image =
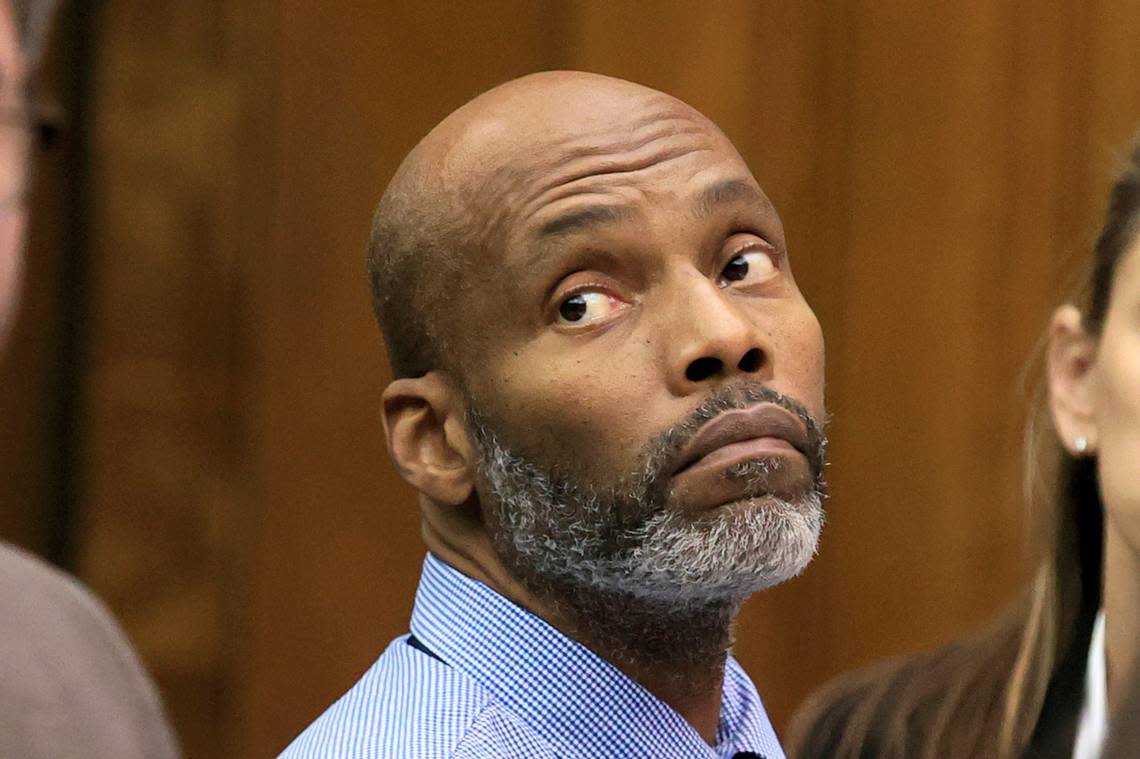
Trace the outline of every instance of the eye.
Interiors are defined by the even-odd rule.
[[[718,282],[722,287],[738,284],[754,284],[766,281],[778,271],[772,256],[767,252],[756,250],[750,250],[739,253],[728,262],[722,271]]]
[[[562,325],[581,326],[593,323],[608,316],[623,306],[623,302],[605,293],[594,290],[585,290],[569,295],[558,304],[557,315],[558,323]]]

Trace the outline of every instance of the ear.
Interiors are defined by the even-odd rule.
[[[420,492],[436,502],[446,505],[458,505],[468,500],[474,489],[474,447],[471,443],[463,419],[464,408],[460,395],[440,372],[430,372],[422,377],[397,379],[388,385],[383,394],[383,424],[390,457],[403,478]]]
[[[1087,334],[1082,325],[1080,312],[1073,305],[1065,305],[1055,311],[1049,328],[1047,354],[1047,372],[1050,408],[1054,424],[1063,446],[1074,456],[1080,457],[1095,450],[1097,434],[1093,400],[1093,385],[1097,343],[1094,337]],[[1083,450],[1077,441],[1082,439],[1086,442]]]

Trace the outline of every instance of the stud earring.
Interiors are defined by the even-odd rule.
[[[1084,454],[1089,448],[1088,438],[1082,436],[1077,436],[1074,441],[1074,447],[1078,453]]]

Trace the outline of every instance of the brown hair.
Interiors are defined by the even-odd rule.
[[[1036,519],[1043,556],[1023,598],[987,629],[939,649],[911,657],[889,661],[838,680],[812,696],[797,715],[788,734],[791,757],[881,757],[945,759],[987,757],[1010,759],[1023,755],[1032,740],[1057,663],[1074,638],[1077,620],[1099,607],[1103,532],[1103,513],[1094,460],[1073,458],[1058,444],[1042,387],[1037,393],[1035,413],[1027,427],[1026,495]],[[1140,233],[1140,138],[1112,191],[1106,220],[1096,244],[1091,271],[1078,298],[1086,331],[1099,335],[1110,301],[1114,274],[1122,257]]]

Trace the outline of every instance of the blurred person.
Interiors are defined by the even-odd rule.
[[[731,143],[709,119],[670,96],[624,81],[574,71],[525,76],[482,94],[446,118],[411,151],[382,196],[373,223],[368,260],[374,303],[395,377],[383,394],[384,427],[390,455],[402,477],[419,492],[427,555],[410,625],[358,682],[285,750],[284,757],[723,757],[780,759],[784,755],[752,681],[729,653],[735,615],[745,597],[797,575],[814,555],[823,518],[823,343],[818,321],[793,282],[780,218]]]
[[[165,759],[179,754],[156,692],[134,651],[105,608],[78,582],[14,546],[0,543],[0,757],[7,759]],[[30,170],[30,150],[36,121],[27,85],[55,4],[52,0],[0,0],[0,253],[0,342],[4,339],[15,311],[27,214],[25,202]]]
[[[1120,709],[1135,688],[1140,646],[1140,141],[1112,191],[1107,217],[1096,244],[1091,274],[1079,304],[1058,307],[1047,332],[1045,382],[1038,414],[1029,431],[1030,465],[1027,472],[1047,548],[1025,600],[993,627],[938,650],[888,662],[841,678],[812,697],[793,721],[789,741],[794,757],[869,757],[953,759],[960,757],[1098,757],[1114,714],[1138,714]],[[1115,756],[1140,757],[1140,741],[1124,745],[1131,726],[1122,722]]]

